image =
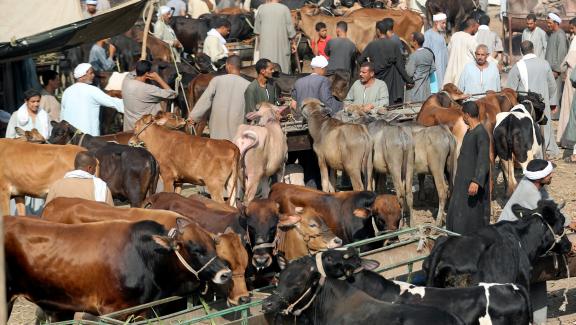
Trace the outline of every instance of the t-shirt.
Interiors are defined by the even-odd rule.
[[[327,72],[332,72],[339,69],[343,70],[350,71],[352,66],[352,62],[357,51],[354,43],[350,39],[346,38],[334,38],[328,41],[325,49],[325,53],[329,56],[329,63],[327,67]]]
[[[324,39],[320,38],[316,41],[318,42],[313,42],[311,43],[312,49],[315,49],[317,45],[318,49],[318,55],[321,55],[328,59],[329,59],[329,55],[326,54],[325,51],[326,46],[329,41],[330,41],[331,37],[329,36],[328,36]]]

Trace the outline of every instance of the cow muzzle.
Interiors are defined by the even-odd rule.
[[[253,266],[257,268],[258,271],[265,268],[270,266],[272,263],[272,257],[270,253],[254,253],[253,257],[252,258],[252,262]]]
[[[333,237],[327,244],[327,248],[330,249],[338,248],[342,246],[343,241],[338,237]]]

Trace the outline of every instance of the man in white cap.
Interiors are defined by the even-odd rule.
[[[516,189],[506,204],[497,222],[506,221],[514,221],[519,220],[512,211],[512,205],[517,204],[525,208],[536,209],[539,200],[550,198],[545,186],[550,184],[553,176],[553,166],[551,162],[540,159],[534,159],[529,162],[524,172],[524,176],[518,185]],[[547,323],[547,302],[546,300],[547,294],[546,282],[540,282],[531,284],[530,293],[533,310],[533,323],[538,325]],[[570,226],[571,221],[571,217],[566,217],[564,227]]]
[[[86,0],[86,8],[84,12],[83,11],[83,15],[85,19],[90,18],[96,15],[98,2],[97,0]]]
[[[100,89],[92,85],[95,76],[94,71],[89,63],[80,63],[74,70],[74,76],[76,83],[66,89],[63,94],[62,98],[61,119],[65,120],[84,133],[96,136],[100,136],[100,123],[99,119],[100,111],[100,106],[111,107],[122,113],[123,113],[124,107],[122,99],[110,97]]]
[[[552,71],[548,62],[537,57],[534,53],[533,44],[529,41],[523,41],[520,47],[523,57],[513,66],[508,75],[507,86],[517,91],[532,91],[541,95],[545,103],[545,108],[544,113],[548,120],[546,124],[541,127],[542,133],[544,140],[544,149],[549,159],[556,159],[561,154],[554,138],[550,119],[551,109],[551,103],[556,92],[556,85]]]
[[[178,50],[182,49],[182,45],[177,38],[175,33],[171,26],[168,24],[172,16],[172,8],[167,6],[160,6],[157,13],[158,17],[157,21],[154,25],[154,36],[167,43],[172,47]],[[179,55],[176,55],[176,61],[179,62]]]
[[[562,64],[568,52],[568,41],[565,32],[560,27],[562,20],[556,13],[549,13],[547,19],[547,27],[550,32],[547,46],[546,55],[545,57],[549,64],[553,72],[556,83],[557,89],[556,95],[552,101],[551,105],[558,108],[562,94],[562,80],[561,76],[562,72]],[[552,119],[558,119],[559,109],[552,109]]]
[[[522,37],[522,41],[531,41],[534,46],[534,54],[541,59],[545,59],[546,52],[548,39],[546,32],[536,25],[537,18],[535,14],[529,14],[526,19],[526,24],[527,28],[523,30]]]
[[[478,45],[474,36],[478,29],[478,23],[474,18],[470,17],[465,20],[463,24],[464,30],[454,33],[451,38],[448,48],[449,57],[446,72],[443,79],[443,85],[450,83],[457,85],[458,83],[462,72],[467,63],[475,61],[474,53],[477,46]]]
[[[442,85],[448,61],[448,50],[445,38],[447,16],[443,13],[438,13],[433,16],[433,26],[423,34],[425,39],[423,48],[428,48],[434,53],[436,69],[436,81],[438,85]]]
[[[292,91],[293,108],[300,107],[304,99],[311,98],[317,99],[324,103],[327,109],[333,114],[339,111],[343,108],[343,103],[337,100],[332,94],[331,89],[330,91],[331,84],[330,80],[324,76],[329,61],[323,56],[320,55],[313,58],[311,62],[312,74],[297,80]]]

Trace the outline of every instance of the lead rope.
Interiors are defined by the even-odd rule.
[[[199,280],[200,280],[199,275],[203,270],[215,260],[217,256],[215,256],[212,258],[203,266],[197,271],[196,271],[189,265],[178,251],[179,250],[175,250],[175,253],[177,257],[183,266],[190,272],[195,275],[195,277]]]
[[[302,308],[292,311],[297,304],[299,303],[311,292],[312,288],[308,288],[296,301],[288,306],[283,312],[283,313],[287,314],[291,313],[295,316],[300,316],[302,312],[308,308],[314,301],[325,282],[326,278],[326,274],[323,267],[322,262],[322,252],[320,252],[315,255],[315,259],[317,270],[321,276],[315,291],[312,297],[309,302],[305,304]]]

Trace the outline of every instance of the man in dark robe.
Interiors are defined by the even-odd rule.
[[[454,187],[448,210],[445,229],[464,235],[471,234],[490,223],[490,197],[489,178],[490,172],[489,149],[490,142],[488,134],[484,126],[480,123],[478,106],[472,100],[463,104],[464,121],[470,127],[464,137],[460,153],[459,153]]]
[[[390,104],[399,103],[403,102],[404,98],[404,87],[405,83],[412,86],[414,82],[406,72],[402,55],[400,49],[395,42],[387,37],[389,25],[382,21],[376,23],[376,33],[378,38],[367,45],[362,54],[359,60],[360,64],[366,61],[374,62],[376,78],[386,82],[389,93],[389,100]]]

